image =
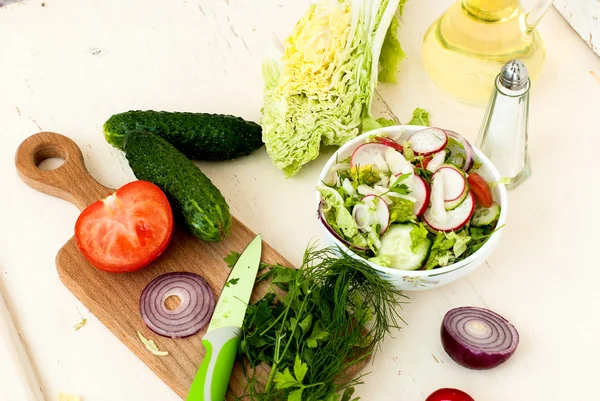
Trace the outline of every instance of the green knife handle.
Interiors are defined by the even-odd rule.
[[[212,331],[207,332],[202,341],[203,344],[206,349],[206,354],[194,379],[189,392],[185,401],[224,401],[230,379],[233,366],[240,341],[240,327],[223,327]]]

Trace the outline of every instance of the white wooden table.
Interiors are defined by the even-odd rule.
[[[31,358],[47,400],[55,400],[59,391],[81,394],[85,401],[175,401],[179,398],[86,310],[60,282],[53,263],[57,250],[71,237],[78,210],[66,202],[34,191],[19,180],[14,168],[13,156],[21,140],[41,130],[60,132],[74,139],[83,150],[88,169],[104,186],[117,187],[135,178],[121,153],[104,142],[100,127],[111,114],[131,109],[155,109],[228,113],[259,121],[262,98],[261,64],[264,45],[274,38],[284,38],[305,10],[309,1],[259,0],[196,0],[168,1],[146,0],[29,0],[0,9],[0,194],[0,286]],[[356,390],[364,401],[395,400],[420,401],[439,387],[460,387],[479,401],[571,400],[598,399],[597,375],[600,370],[600,297],[599,218],[600,60],[552,8],[540,25],[547,47],[547,61],[541,77],[532,89],[530,146],[533,176],[510,195],[510,213],[501,243],[486,265],[462,280],[437,290],[415,293],[402,313],[409,325],[392,338],[388,338],[370,366],[372,372]],[[287,180],[274,168],[263,149],[249,157],[234,162],[199,165],[222,190],[236,216],[296,264],[309,241],[320,236],[314,213],[314,185],[325,157],[310,164],[297,177]],[[400,38],[409,58],[403,62],[398,85],[380,86],[379,90],[401,120],[409,119],[412,108],[422,107],[430,111],[433,124],[453,129],[474,141],[485,109],[462,105],[440,91],[426,76],[420,57],[420,41],[429,24],[452,2],[448,0],[411,0],[406,6]],[[439,329],[441,318],[449,308],[464,305],[487,306],[510,319],[521,333],[521,344],[513,358],[495,370],[475,372],[456,366],[440,346]],[[81,314],[89,319],[86,327],[73,331]],[[0,375],[10,374],[10,368],[0,358]]]

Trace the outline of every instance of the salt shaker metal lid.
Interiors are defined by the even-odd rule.
[[[525,88],[529,85],[529,76],[528,71],[524,63],[519,60],[511,60],[503,66],[500,74],[499,75],[499,83],[505,88],[510,90],[517,91],[521,90]]]

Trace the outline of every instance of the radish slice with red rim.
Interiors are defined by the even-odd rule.
[[[185,272],[174,272],[161,275],[154,279],[144,288],[140,300],[140,308],[142,317],[147,326],[154,332],[162,336],[174,338],[181,338],[193,335],[205,327],[209,322],[214,310],[215,302],[213,291],[205,280],[197,274]],[[168,309],[165,303],[170,296],[177,297],[181,303],[173,310]]]
[[[414,183],[413,190],[411,194],[416,200],[413,208],[413,212],[416,216],[420,216],[426,211],[429,204],[430,195],[430,191],[428,186],[424,180],[420,176],[416,175],[414,177]]]
[[[432,158],[427,165],[426,170],[433,173],[434,172],[440,167],[443,165],[446,157],[446,152],[442,150],[442,151],[435,153],[432,157]]]
[[[448,137],[453,139],[457,142],[449,141],[448,145],[448,149],[451,151],[451,155],[455,155],[459,153],[464,156],[464,163],[460,166],[465,172],[469,172],[472,168],[474,164],[474,151],[470,143],[463,137],[457,133],[453,131],[449,130],[444,130]]]
[[[423,215],[423,219],[428,226],[434,231],[440,231],[444,232],[457,231],[463,228],[470,220],[473,214],[475,207],[475,202],[472,194],[468,191],[466,198],[459,206],[452,210],[445,211],[445,220],[435,215],[432,211],[432,207],[428,208]],[[434,189],[432,187],[432,198],[434,197],[433,193]],[[434,186],[436,185],[434,180]]]
[[[434,174],[433,179],[434,179],[439,175],[443,175],[443,185],[444,201],[447,202],[454,201],[462,197],[467,189],[467,181],[463,173],[459,169],[452,165],[445,165],[438,168]]]
[[[368,246],[362,247],[354,244],[350,242],[345,239],[334,230],[329,224],[324,214],[323,208],[325,207],[325,202],[321,201],[319,205],[318,216],[324,226],[330,234],[343,244],[349,248],[364,251],[369,250]]]
[[[488,309],[476,307],[460,307],[449,310],[444,317],[441,329],[441,340],[444,348],[451,358],[460,365],[472,369],[480,370],[493,368],[501,364],[514,354],[519,342],[519,334],[513,325],[503,317]]]
[[[373,165],[380,169],[387,170],[387,163],[385,166],[381,166],[381,162],[385,163],[385,154],[387,149],[394,149],[389,146],[384,144],[371,142],[363,144],[356,148],[353,153],[351,159],[351,167],[359,166]]]
[[[409,138],[411,149],[418,155],[426,156],[440,151],[445,148],[448,142],[448,137],[443,129],[435,128],[425,128],[427,129],[420,130],[411,135]]]
[[[365,231],[369,227],[374,224],[379,224],[379,229],[378,234],[381,235],[386,231],[389,225],[390,217],[389,209],[384,199],[376,195],[367,195],[362,199],[360,203],[354,206],[353,211],[353,216],[361,231]]]
[[[399,143],[392,139],[387,137],[374,137],[373,140],[374,142],[386,145],[387,146],[391,147],[397,151],[402,152],[403,150],[403,146]]]

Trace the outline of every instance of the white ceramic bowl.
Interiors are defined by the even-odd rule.
[[[501,229],[493,234],[479,250],[465,259],[453,264],[430,270],[402,270],[385,267],[366,261],[371,266],[379,272],[381,276],[392,282],[399,289],[409,291],[424,290],[439,287],[454,281],[468,274],[484,263],[499,243],[503,230]],[[401,141],[412,133],[427,127],[408,125],[381,128],[365,133],[346,143],[333,154],[321,172],[317,185],[325,181],[331,169],[337,162],[351,156],[354,150],[371,136],[381,134],[392,136],[400,135]],[[499,182],[501,175],[489,159],[479,150],[472,145],[475,155],[475,160],[483,165],[478,171],[488,182]],[[508,206],[506,187],[502,184],[498,184],[492,190],[493,198],[502,207],[498,223],[498,227],[505,224]],[[331,234],[321,221],[322,230],[327,245],[335,245],[354,258],[364,260]],[[316,206],[318,209],[321,199],[320,192],[316,191]]]

